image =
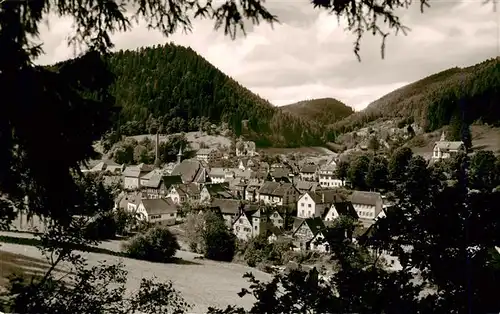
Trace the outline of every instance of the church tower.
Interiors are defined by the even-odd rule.
[[[443,131],[441,135],[440,141],[446,141],[445,132]]]
[[[182,146],[180,146],[179,149],[179,151],[177,155],[177,164],[180,164],[182,160]]]

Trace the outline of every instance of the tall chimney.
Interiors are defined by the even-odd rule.
[[[323,192],[322,195],[322,203],[325,203],[325,196]]]
[[[159,156],[159,134],[157,131],[156,135],[155,146],[155,166],[158,167],[159,167],[160,163]]]

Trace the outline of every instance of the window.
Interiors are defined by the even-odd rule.
[[[304,203],[301,203],[301,207],[304,207]]]
[[[241,225],[243,222],[243,221],[240,217],[239,222]]]
[[[304,216],[304,210],[302,210],[301,213],[302,216]]]
[[[274,212],[273,217],[277,218],[275,217],[278,217],[278,215],[279,214],[275,213]]]
[[[311,208],[311,204],[308,204],[308,208]]]
[[[278,221],[279,224],[283,223],[283,221],[284,220],[280,219]]]
[[[256,230],[258,230],[258,226],[257,225],[253,228]]]
[[[174,217],[174,213],[172,213],[171,212],[170,217]]]
[[[240,229],[240,227],[238,226],[236,226],[236,231],[239,231]]]

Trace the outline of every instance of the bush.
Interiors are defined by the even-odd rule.
[[[176,251],[180,249],[180,246],[174,234],[171,233],[168,229],[160,227],[156,227],[147,231],[147,233],[134,236],[128,243],[124,245],[123,250],[126,255],[130,257],[155,262],[168,262],[172,260],[175,255]]]
[[[220,261],[232,261],[236,251],[236,238],[234,234],[229,231],[222,216],[212,211],[208,211],[204,213],[204,226],[201,237],[203,241],[203,246],[204,256],[209,259]]]
[[[98,215],[94,220],[87,225],[84,232],[84,236],[89,239],[96,240],[103,240],[112,239],[116,237],[117,229],[117,225],[115,221],[114,216],[112,212],[102,214]]]

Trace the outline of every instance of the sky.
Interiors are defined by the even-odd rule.
[[[369,103],[398,88],[431,74],[456,66],[469,66],[499,55],[499,37],[500,5],[496,13],[492,3],[482,5],[483,0],[434,0],[431,7],[421,13],[419,5],[415,5],[406,10],[402,10],[400,16],[402,23],[411,28],[407,36],[400,34],[387,37],[385,59],[381,58],[380,48],[381,38],[366,34],[362,42],[360,63],[353,52],[354,35],[346,31],[343,21],[339,23],[336,17],[313,7],[308,0],[268,0],[265,5],[271,13],[277,15],[280,23],[271,28],[267,23],[247,28],[247,36],[240,35],[233,41],[221,31],[214,32],[212,21],[198,20],[193,21],[193,30],[189,35],[179,32],[167,38],[158,32],[148,30],[142,21],[130,31],[113,35],[112,39],[118,49],[130,49],[169,42],[191,47],[219,69],[273,104],[279,106],[307,99],[327,97],[335,98],[358,110],[365,108]],[[74,57],[76,51],[66,43],[71,31],[72,20],[50,16],[47,25],[42,28],[40,37],[45,53],[36,63],[48,64]]]

